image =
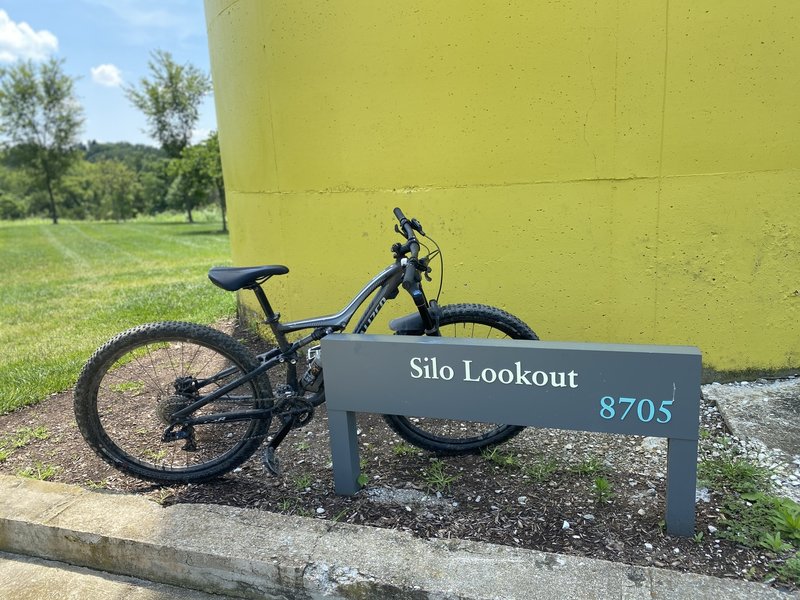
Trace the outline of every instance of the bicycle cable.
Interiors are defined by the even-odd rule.
[[[443,263],[443,255],[439,245],[434,239],[426,235],[425,238],[431,241],[436,248],[436,251],[431,252],[429,247],[421,241],[420,243],[428,253],[426,257],[426,261],[429,265],[430,259],[438,256],[440,260],[440,279],[439,286],[435,300],[438,304],[443,287],[444,266]]]

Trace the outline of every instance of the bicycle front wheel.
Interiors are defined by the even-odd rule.
[[[257,367],[259,361],[239,342],[227,335],[211,328],[189,323],[165,322],[143,325],[122,333],[97,350],[82,370],[75,388],[75,415],[81,433],[92,449],[109,464],[136,477],[157,482],[200,482],[225,474],[248,459],[258,447],[269,427],[270,418],[207,423],[175,428],[181,434],[165,441],[164,434],[171,422],[171,415],[204,396],[229,384]],[[271,406],[271,390],[265,376],[243,383],[193,413],[193,417]]]
[[[383,415],[388,424],[398,435],[411,444],[436,453],[449,455],[473,453],[483,448],[504,442],[520,432],[525,427],[502,424],[389,415]],[[475,304],[457,304],[441,307],[440,334],[444,337],[492,339],[519,339],[538,340],[537,336],[526,324],[516,317],[495,307]]]

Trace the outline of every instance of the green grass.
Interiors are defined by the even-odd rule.
[[[428,467],[423,471],[423,477],[430,490],[436,492],[443,492],[449,489],[451,484],[459,478],[459,476],[453,476],[448,474],[445,469],[445,463],[441,460],[437,459],[432,461]]]
[[[230,264],[228,236],[218,234],[219,223],[188,224],[163,221],[134,222],[124,223],[62,222],[56,226],[42,222],[0,223],[0,324],[0,413],[40,401],[52,393],[66,390],[72,386],[82,365],[95,349],[119,331],[145,322],[174,319],[208,323],[235,313],[235,296],[212,286],[205,273],[213,265]]]
[[[61,467],[36,461],[33,465],[22,469],[16,472],[17,476],[45,481],[53,478],[61,469]]]
[[[17,450],[27,445],[35,440],[45,440],[49,438],[50,434],[46,427],[40,426],[34,429],[29,427],[24,427],[18,430],[13,433],[0,438],[0,463],[4,462]]]
[[[520,461],[514,454],[501,450],[496,446],[489,448],[485,448],[481,450],[481,456],[499,467],[509,469],[518,468],[520,465]]]

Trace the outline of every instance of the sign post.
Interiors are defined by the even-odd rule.
[[[328,336],[321,341],[336,494],[353,495],[360,489],[355,412],[363,412],[474,421],[575,430],[668,438],[666,523],[667,533],[691,537],[694,531],[701,364],[701,351],[693,347],[545,342],[524,340],[482,340],[428,337],[339,334]]]

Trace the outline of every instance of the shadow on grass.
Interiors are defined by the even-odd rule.
[[[99,226],[114,226],[130,224],[134,225],[155,226],[168,226],[182,229],[175,232],[176,235],[228,235],[229,231],[220,229],[221,225],[218,223],[209,223],[205,222],[201,223],[176,222],[150,221],[142,221],[130,220],[128,221],[100,221],[95,224]]]
[[[185,231],[177,232],[177,235],[187,236],[210,235],[223,235],[227,236],[229,232],[221,230],[211,230],[199,231],[196,230],[192,231]]]

